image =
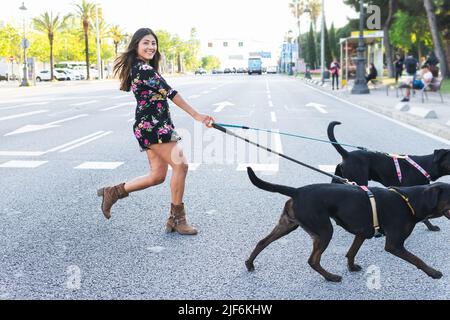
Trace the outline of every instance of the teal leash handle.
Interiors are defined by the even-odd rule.
[[[293,137],[305,139],[321,142],[332,144],[338,144],[342,146],[345,146],[354,148],[365,151],[369,151],[366,147],[357,146],[349,144],[334,142],[327,140],[320,139],[311,137],[293,134],[283,132],[279,132],[271,130],[266,129],[254,128],[246,126],[237,125],[220,123],[215,123],[218,125],[223,127],[234,128],[242,129],[247,130],[252,130],[266,132],[279,134],[281,135]]]

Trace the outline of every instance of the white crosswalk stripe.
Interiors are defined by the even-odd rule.
[[[9,161],[0,165],[0,168],[36,168],[43,165],[49,161],[24,161],[16,160],[12,160],[10,161]]]
[[[90,170],[88,169],[97,170],[112,170],[116,169],[124,164],[124,162],[85,162],[74,168],[75,169]]]

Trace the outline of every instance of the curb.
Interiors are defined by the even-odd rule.
[[[370,103],[359,101],[355,101],[347,96],[345,93],[335,91],[331,91],[325,90],[320,86],[315,86],[317,89],[362,107],[375,112],[396,120],[423,130],[427,132],[448,140],[450,140],[450,127],[448,126],[436,123],[426,123],[424,116],[418,116],[408,113],[404,111],[397,111],[396,107],[394,106],[391,108]],[[300,78],[298,79],[304,81],[304,79]],[[435,112],[431,110],[427,111]],[[450,126],[450,121],[448,123]]]

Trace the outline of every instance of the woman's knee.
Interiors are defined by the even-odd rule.
[[[147,184],[150,186],[159,185],[164,183],[166,178],[166,175],[151,173],[148,178],[147,180]]]
[[[184,162],[177,164],[173,167],[173,171],[175,172],[179,172],[185,174],[187,174],[189,169],[189,167],[188,163]]]

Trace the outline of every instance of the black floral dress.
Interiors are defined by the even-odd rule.
[[[152,144],[166,143],[173,141],[177,141],[181,139],[178,135],[171,119],[167,98],[172,99],[176,96],[177,91],[172,89],[162,77],[162,76],[148,64],[141,60],[137,59],[132,68],[132,76],[131,89],[135,96],[137,103],[135,117],[135,122],[133,128],[134,134],[138,141],[142,152],[149,149]]]

